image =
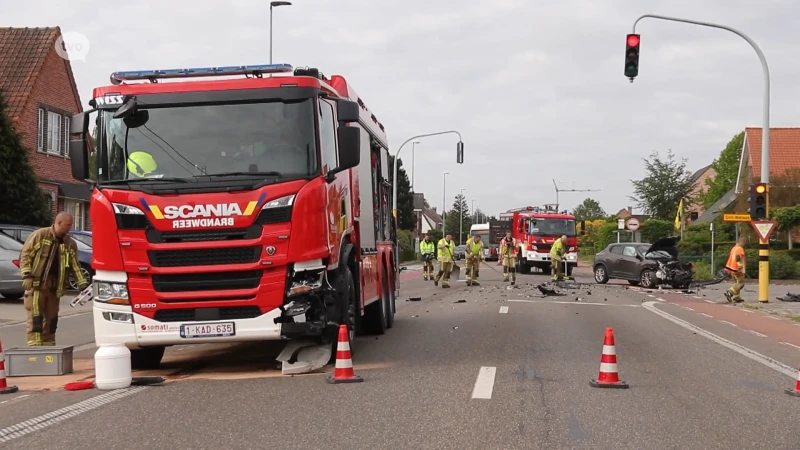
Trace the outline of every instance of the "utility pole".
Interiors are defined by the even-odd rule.
[[[450,173],[446,171],[444,172],[443,173],[443,198],[442,221],[442,226],[443,238],[446,234],[445,229],[445,221],[446,199],[446,176]]]
[[[411,191],[413,194],[414,190],[414,178],[415,156],[415,146],[421,142],[418,141],[414,141],[416,142],[412,142],[412,157],[411,178]]]
[[[463,204],[464,200],[463,195],[465,188],[460,189],[460,196],[459,200],[460,200],[459,210],[460,214],[459,233],[459,240],[458,238],[459,246],[463,244],[462,240],[463,234]]]
[[[634,39],[636,50],[635,54],[636,66],[635,71],[638,75],[638,48],[641,42],[636,33],[636,25],[645,18],[651,18],[695,25],[725,30],[737,35],[743,39],[751,46],[758,56],[761,65],[763,76],[762,125],[761,154],[761,167],[760,182],[765,184],[766,206],[765,216],[768,217],[770,164],[770,86],[771,82],[768,63],[762,51],[756,42],[746,34],[736,29],[724,25],[660,15],[646,14],[636,19],[632,28],[632,32],[638,39]],[[759,246],[759,292],[758,299],[760,303],[768,303],[769,285],[769,240],[760,239]],[[633,83],[633,77],[628,77]]]
[[[270,64],[274,63],[273,62],[273,9],[277,7],[284,6],[290,6],[292,2],[286,1],[270,1],[270,25],[269,30],[270,28],[269,47],[269,56]]]
[[[555,179],[552,179],[555,188],[556,198],[556,209],[558,210],[560,205],[559,202],[559,192],[597,192],[601,190],[596,189],[576,189],[573,182],[573,187],[570,189],[560,189]]]

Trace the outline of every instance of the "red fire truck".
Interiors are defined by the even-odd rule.
[[[94,233],[93,270],[94,327],[96,344],[124,344],[131,349],[134,368],[159,367],[166,345],[273,340],[308,341],[324,354],[324,366],[335,352],[338,326],[346,323],[352,339],[362,329],[381,334],[393,326],[396,291],[396,231],[390,214],[391,202],[387,137],[383,126],[342,76],[325,77],[318,70],[274,63],[269,65],[113,72],[110,85],[93,89],[92,110],[72,117],[70,154],[73,178],[92,183],[91,216]],[[89,137],[90,115],[97,112],[93,134]]]
[[[513,236],[517,239],[519,245],[517,270],[521,273],[529,273],[531,268],[537,268],[546,273],[550,271],[551,264],[550,253],[552,243],[563,235],[567,236],[566,274],[571,275],[573,268],[578,265],[578,250],[576,220],[574,216],[565,211],[559,212],[554,204],[541,207],[530,206],[509,211],[500,215],[501,220],[497,221],[498,232],[511,231]],[[583,234],[584,223],[580,222],[580,227]]]

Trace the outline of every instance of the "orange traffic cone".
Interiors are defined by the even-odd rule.
[[[793,389],[785,389],[785,393],[796,397],[800,397],[800,369],[799,369],[795,388]]]
[[[612,327],[606,328],[604,341],[598,378],[590,381],[590,386],[600,388],[611,388],[626,389],[630,386],[619,379],[614,336]]]
[[[327,377],[327,382],[331,384],[363,382],[363,378],[354,374],[352,358],[350,349],[348,331],[346,325],[342,324],[339,329],[338,342],[336,357],[335,369],[333,375]]]
[[[4,354],[1,339],[0,342],[0,394],[9,394],[14,393],[18,391],[18,386],[8,386],[7,384],[5,370],[5,365]]]

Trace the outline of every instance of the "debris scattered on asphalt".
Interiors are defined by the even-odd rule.
[[[409,297],[408,301],[417,302],[417,301],[421,301],[421,297]]]
[[[778,300],[784,302],[800,302],[800,295],[796,294],[788,293],[787,291],[787,294],[783,297],[777,297]]]
[[[459,299],[461,300],[458,300],[452,303],[466,303],[467,301],[463,299]]]

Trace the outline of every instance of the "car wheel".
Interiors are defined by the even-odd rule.
[[[91,269],[87,268],[84,264],[81,264],[81,271],[84,278],[87,282],[91,283],[93,275]],[[77,282],[71,274],[68,279],[68,285],[71,290],[78,290]]]
[[[1,292],[0,296],[2,296],[3,300],[10,301],[16,301],[20,299],[24,296],[24,292]]]
[[[640,277],[640,283],[642,287],[650,289],[654,288],[656,284],[655,279],[655,271],[648,269],[646,269],[641,272]]]
[[[608,274],[604,265],[599,264],[594,267],[594,273],[595,281],[599,284],[606,284],[609,280]]]

